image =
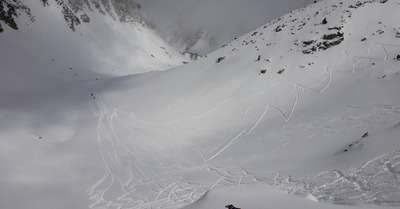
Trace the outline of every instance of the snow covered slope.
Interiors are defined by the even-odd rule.
[[[26,76],[31,82],[34,78],[43,85],[50,85],[77,80],[99,79],[117,75],[119,76],[148,71],[166,69],[178,65],[188,60],[174,50],[159,37],[153,29],[151,24],[141,15],[137,4],[125,5],[119,1],[66,1],[61,0],[53,1],[15,1],[7,0],[1,2],[2,8],[2,13],[8,14],[2,23],[9,23],[2,26],[4,31],[0,35],[2,64],[1,62],[2,72],[7,74],[7,77],[2,77],[1,83],[2,87],[10,88],[21,83],[29,84],[24,79],[24,75],[30,74],[32,76]],[[7,25],[14,25],[13,29]]]
[[[176,51],[163,40],[141,14],[136,4],[132,1],[104,0],[77,1],[1,0],[0,5],[0,75],[0,186],[0,208],[88,208],[91,203],[85,190],[97,179],[101,177],[104,165],[101,160],[98,150],[96,130],[98,119],[93,110],[91,89],[102,80],[114,77],[159,70],[163,70],[179,65],[189,60]]]
[[[32,94],[17,101],[1,104],[1,158],[2,174],[1,204],[11,208],[80,208],[84,207],[97,208],[195,208],[224,207],[225,203],[244,208],[384,208],[388,206],[399,206],[400,184],[400,97],[398,93],[400,86],[400,27],[396,15],[400,9],[400,4],[394,0],[342,1],[332,0],[319,2],[292,12],[228,44],[223,48],[198,61],[168,70],[105,79],[74,82],[75,86],[61,86]],[[82,194],[86,188],[90,198]]]

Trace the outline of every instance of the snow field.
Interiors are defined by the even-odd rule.
[[[6,189],[0,192],[4,198],[1,204],[18,208],[182,208],[196,208],[221,207],[231,203],[243,208],[382,208],[399,206],[399,145],[400,99],[398,95],[400,72],[397,57],[400,52],[400,41],[395,33],[399,26],[393,12],[400,9],[396,1],[348,1],[344,2],[336,1],[322,1],[286,15],[228,44],[223,48],[196,62],[164,71],[153,71],[177,65],[184,59],[177,56],[170,59],[161,47],[163,42],[140,26],[125,30],[125,26],[116,23],[110,24],[111,18],[93,15],[93,26],[81,26],[73,36],[65,35],[73,32],[54,23],[55,35],[43,33],[43,41],[35,26],[32,33],[8,32],[1,35],[1,51],[5,53],[1,66],[7,77],[1,77],[0,117],[2,145],[0,162],[4,168],[0,180]],[[38,28],[48,27],[41,21],[57,9],[52,7],[37,17]],[[17,54],[27,58],[22,62],[14,62]],[[333,34],[339,36],[328,41],[322,37]],[[33,9],[38,9],[39,3],[30,3]],[[19,201],[26,197],[32,197],[32,201]],[[22,168],[29,168],[30,173],[24,173]],[[64,200],[60,197],[69,197],[76,200]],[[40,55],[35,49],[44,49]],[[327,17],[327,24],[321,23]]]
[[[345,38],[342,43],[327,50],[318,51],[311,55],[303,53],[304,46],[296,45],[300,36],[288,36],[284,33],[310,14],[314,14],[324,2],[319,3],[292,14],[295,21],[288,21],[289,15],[253,33],[232,42],[222,49],[195,63],[157,74],[127,77],[109,81],[98,89],[102,102],[121,114],[131,115],[129,125],[141,121],[151,132],[143,133],[141,125],[127,126],[131,133],[123,136],[131,141],[142,139],[141,145],[156,141],[157,146],[148,146],[140,156],[155,155],[159,175],[166,175],[172,172],[163,168],[167,165],[181,171],[178,177],[162,188],[176,187],[176,181],[186,181],[185,173],[197,169],[202,173],[200,183],[193,183],[202,190],[196,198],[185,200],[183,204],[173,203],[167,206],[159,201],[153,207],[176,208],[195,201],[206,191],[220,187],[259,182],[265,182],[295,194],[312,194],[317,201],[340,204],[398,205],[395,200],[398,184],[392,187],[378,179],[364,177],[365,170],[359,169],[353,173],[346,173],[351,166],[355,170],[368,159],[384,154],[396,153],[399,148],[396,138],[381,132],[399,122],[399,98],[393,97],[398,88],[397,63],[392,59],[398,52],[398,41],[395,36],[373,37],[364,42],[359,39],[366,31],[353,27],[379,5],[382,11],[391,9],[390,3],[366,2],[364,10],[356,9],[351,19],[343,16],[351,2],[335,7],[324,14],[329,16],[328,25],[320,25],[322,13],[298,31],[312,31],[310,38],[319,38],[325,33],[333,33],[326,28],[340,26]],[[191,163],[180,164],[172,162],[168,153],[181,154]],[[386,182],[394,182],[398,177],[398,172],[382,173]],[[357,181],[373,181],[377,187],[357,187]],[[218,175],[202,170],[210,165],[221,168]],[[226,178],[232,168],[242,174],[232,179]],[[395,21],[383,17],[387,28],[396,27]],[[392,74],[391,80],[380,81],[383,74]],[[391,160],[373,165],[376,171]],[[138,153],[137,147],[124,146],[133,153]],[[276,32],[276,26],[286,24],[281,33]],[[360,141],[361,136],[369,131],[371,136]],[[134,99],[120,100],[128,94]],[[124,207],[148,207],[142,204]],[[326,178],[326,185],[320,182],[320,178]],[[255,61],[259,53],[263,58],[259,61]],[[218,63],[214,62],[220,57],[226,57]],[[265,75],[258,72],[266,67]],[[148,156],[141,161],[147,161],[153,157]],[[350,176],[357,174],[357,180]],[[372,27],[380,28],[378,23]],[[147,202],[155,203],[153,198]],[[169,192],[170,198],[175,193]],[[333,192],[333,187],[339,191]]]

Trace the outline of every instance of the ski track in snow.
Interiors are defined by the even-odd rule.
[[[112,110],[108,108],[103,104],[97,103],[99,111],[98,138],[100,149],[106,169],[104,175],[91,187],[87,190],[93,202],[90,208],[179,208],[194,202],[208,191],[217,187],[224,187],[252,183],[258,180],[240,167],[220,168],[208,162],[219,155],[243,134],[248,133],[247,129],[243,130],[209,158],[198,148],[186,141],[168,132],[150,126],[138,120],[133,120],[130,114],[120,112],[116,109]],[[184,158],[173,152],[169,152],[167,145],[171,143],[177,146],[184,146],[195,151],[199,156],[196,161]],[[189,181],[183,176],[185,172],[207,172],[208,176],[219,179],[215,182],[208,180],[208,183],[198,183]],[[162,134],[169,143],[157,142],[151,137],[152,133]],[[199,158],[203,162],[197,162]],[[257,127],[256,123],[253,128]]]
[[[299,194],[310,193],[320,201],[329,203],[350,205],[359,203],[380,205],[387,206],[396,206],[400,205],[400,175],[400,151],[397,150],[381,155],[367,162],[361,166],[342,171],[338,170],[334,170],[322,172],[314,176],[302,178],[294,180],[289,176],[278,175],[272,183],[272,184],[293,194]]]
[[[270,108],[266,106],[258,118],[249,129],[244,129],[235,135],[229,137],[212,151],[214,153],[209,158],[199,149],[187,141],[167,131],[159,129],[135,118],[131,114],[120,112],[116,109],[111,110],[101,103],[97,103],[99,111],[98,140],[101,152],[106,169],[103,177],[91,187],[87,191],[94,202],[90,208],[99,208],[103,207],[114,208],[175,208],[184,206],[197,200],[208,191],[217,187],[224,187],[257,182],[258,178],[239,167],[221,168],[209,163],[231,146],[235,141],[245,134],[250,134],[258,127]],[[196,151],[201,158],[202,162],[192,161],[169,152],[167,148],[151,139],[151,135],[146,136],[146,131],[153,133],[158,133],[170,139],[172,143],[184,145],[189,149]],[[188,181],[179,174],[187,172],[200,171],[207,170],[210,176],[219,177],[217,181],[206,184],[200,184]],[[294,114],[297,100],[293,107],[290,117]],[[120,194],[120,196],[112,198],[113,194]],[[295,91],[299,94],[297,86]],[[130,116],[124,118],[123,114]]]
[[[223,152],[232,144],[238,139],[246,132],[247,132],[247,129],[245,129],[243,130],[229,141],[230,142],[225,145],[225,146],[212,156],[205,161],[209,161],[213,159],[219,155]]]
[[[390,55],[390,54],[387,48],[385,47],[394,47],[399,48],[400,46],[400,45],[395,44],[379,43],[375,41],[372,41],[372,45],[368,48],[368,53],[369,55],[372,54],[372,50],[374,45],[378,46],[383,53],[384,53],[384,57],[371,57],[350,55],[346,49],[344,52],[347,58],[349,58],[353,63],[353,65],[352,72],[356,72],[358,68],[358,64],[359,64],[361,60],[366,60],[377,61],[382,60],[380,61],[385,61],[389,59]]]
[[[353,63],[353,65],[352,72],[356,72],[357,67],[358,63],[353,56],[349,55],[350,54],[346,51],[348,50],[345,50],[345,53],[348,58],[350,58]]]
[[[262,181],[280,188],[294,194],[309,193],[313,195],[320,201],[339,204],[366,203],[381,205],[400,205],[394,196],[386,196],[394,192],[400,191],[398,187],[383,181],[387,179],[398,182],[400,178],[400,152],[396,151],[377,157],[360,168],[355,168],[348,171],[327,171],[313,177],[295,180],[275,172],[259,174],[252,174],[240,167],[217,167],[210,162],[230,147],[233,143],[244,135],[250,134],[256,129],[272,107],[256,108],[257,116],[252,126],[224,139],[222,143],[209,153],[215,153],[208,157],[203,151],[187,141],[169,132],[135,119],[131,114],[108,108],[104,104],[98,103],[99,114],[98,137],[100,149],[105,165],[105,172],[102,178],[87,190],[93,202],[90,208],[179,208],[194,202],[203,196],[207,191],[220,187],[225,187]],[[311,123],[306,121],[295,126],[288,124],[282,129],[270,134],[281,139],[282,147],[290,143],[289,139],[293,137],[284,129],[300,130],[311,138],[320,134],[315,130],[323,130],[324,135],[336,134],[349,129],[371,126],[367,121],[383,122],[389,118],[400,118],[400,107],[393,105],[386,105],[375,104],[370,106],[360,107],[346,106],[347,111],[337,118],[321,117]],[[191,159],[185,158],[174,152],[170,152],[168,146],[170,144],[194,151],[198,156]],[[184,174],[194,172],[205,172],[206,183],[189,181]],[[286,119],[290,120],[294,114],[300,98],[300,87],[296,87],[297,98],[292,108],[291,115]],[[151,134],[161,134],[167,142],[154,141]],[[243,115],[248,118],[253,108],[249,108]],[[366,172],[373,169],[376,174],[373,178]],[[338,187],[338,192],[331,193]]]

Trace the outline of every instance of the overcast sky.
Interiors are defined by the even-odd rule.
[[[217,33],[226,40],[230,40],[238,36],[245,34],[270,21],[283,15],[292,10],[297,9],[314,2],[314,0],[135,0],[141,4],[143,13],[151,20],[162,30],[171,29],[171,27],[176,27],[178,23],[177,19],[179,18],[184,21],[185,27],[203,27],[209,30],[213,33]]]

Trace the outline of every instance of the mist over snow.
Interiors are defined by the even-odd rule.
[[[66,209],[194,209],[223,208],[230,203],[240,208],[307,209],[392,209],[400,207],[400,26],[398,18],[400,3],[396,0],[327,0],[309,4],[246,31],[241,17],[227,18],[241,24],[236,29],[221,28],[221,37],[232,33],[232,37],[219,49],[196,61],[187,58],[160,36],[144,9],[134,1],[110,0],[86,0],[80,1],[58,0],[1,0],[0,5],[0,209],[41,209],[45,208]],[[185,6],[175,2],[164,11],[188,10],[181,15],[195,20],[197,30],[219,29],[217,23],[202,27],[199,18],[208,7],[207,19],[227,4],[206,1],[188,2]],[[231,1],[231,11],[244,16],[264,12],[248,4]],[[193,38],[194,47],[207,46],[207,38]],[[219,41],[210,34],[204,31],[204,37]],[[234,30],[245,34],[233,39]],[[252,12],[244,8],[255,8]]]
[[[304,6],[314,2],[313,0],[216,0],[188,0],[184,1],[178,0],[137,0],[142,6],[143,13],[157,25],[169,42],[181,51],[188,51],[204,55],[213,51],[237,37],[241,36],[249,31],[253,30],[266,23],[290,11]]]

